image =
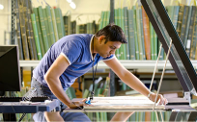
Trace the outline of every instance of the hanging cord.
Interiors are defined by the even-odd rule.
[[[93,88],[91,92],[90,100],[93,100],[94,94],[94,90],[95,88],[94,89],[95,85],[95,80],[96,74],[98,63],[96,65],[96,69],[94,69],[95,58],[94,57],[97,55],[95,54],[93,58],[92,71],[93,75]],[[94,50],[94,37],[92,41],[93,41],[93,52]]]
[[[149,89],[151,93],[152,86],[154,81],[155,74],[157,69],[158,62],[160,57],[162,46],[162,45],[161,43],[159,50],[158,56],[156,62],[153,73],[150,86]],[[157,122],[159,120],[158,113],[155,111],[154,111],[156,116]],[[162,117],[162,114],[161,115]]]
[[[159,85],[156,96],[155,100],[155,104],[153,106],[153,111],[155,108],[156,101],[158,97],[158,96],[161,86],[163,78],[165,71],[166,66],[170,52],[172,44],[172,40],[170,37],[170,46],[168,50],[168,51],[165,62],[162,73]]]
[[[91,100],[93,100],[94,94],[94,90],[95,82],[94,82],[96,74],[98,63],[96,65],[96,69],[94,69],[94,65],[95,61],[94,57],[97,55],[95,54],[93,58],[92,70],[93,76],[93,81],[92,79],[93,84],[93,88],[91,92],[91,94],[89,98],[85,103],[87,104],[91,104]],[[92,44],[93,42],[93,48],[92,48],[94,52],[94,38],[93,38],[92,42],[93,40]]]

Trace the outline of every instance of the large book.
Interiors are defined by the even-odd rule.
[[[183,45],[184,45],[185,36],[187,23],[187,20],[189,12],[189,6],[185,6],[184,8],[183,15],[182,24],[181,28],[180,37],[182,41]]]
[[[45,9],[46,13],[46,14],[48,25],[47,24],[49,31],[50,42],[51,40],[50,44],[52,44],[50,46],[56,42],[56,40],[54,30],[55,30],[53,24],[52,20],[53,22],[52,17],[51,10],[49,9],[52,9],[48,6],[47,5]]]
[[[52,43],[50,35],[49,26],[48,27],[49,23],[48,25],[47,13],[45,8],[43,8],[43,12],[44,22],[47,34],[47,41],[49,48],[51,47]]]
[[[140,58],[139,52],[139,48],[138,44],[139,46],[138,41],[137,31],[136,20],[136,6],[133,6],[132,10],[133,8],[133,18],[134,32],[135,36],[136,34],[135,39],[135,48],[136,60],[139,60]]]
[[[187,42],[186,47],[186,52],[189,57],[190,57],[190,50],[192,41],[192,37],[194,28],[195,17],[196,13],[196,6],[191,6],[191,13],[190,20],[188,20],[189,24],[188,28],[189,26],[188,31],[187,41],[186,44]]]
[[[50,8],[52,20],[53,27],[54,31],[55,41],[58,41],[59,39],[57,28],[56,20],[55,17],[55,13],[53,8]],[[66,32],[65,31],[65,33],[66,33]]]
[[[33,8],[33,11],[36,17],[36,24],[38,32],[38,35],[37,35],[39,38],[39,42],[41,47],[42,57],[45,53],[45,49],[42,35],[41,30],[39,18],[38,9],[37,8]]]
[[[41,30],[42,40],[43,38],[45,53],[49,48],[49,46],[48,41],[46,28],[45,23],[44,17],[43,10],[41,6],[40,6],[36,9],[38,9],[39,18]]]
[[[36,47],[38,54],[38,59],[41,60],[43,56],[42,55],[40,43],[38,31],[36,20],[35,14],[31,14],[32,25],[33,27],[34,35],[36,46]]]
[[[128,32],[129,34],[128,30],[129,32],[128,23],[128,11],[127,7],[124,7],[123,10],[124,24],[124,29],[125,37],[128,42],[125,46],[126,60],[129,60],[130,58],[129,44],[130,45],[129,35]]]
[[[129,33],[128,34],[129,38],[128,42],[129,40],[129,49],[130,53],[129,51],[130,55],[130,59],[132,60],[135,60],[136,59],[135,52],[135,40],[136,36],[134,30],[134,25],[135,27],[133,20],[134,22],[133,15],[133,11],[134,10],[130,9],[128,11],[128,19]]]
[[[151,51],[150,36],[150,29],[149,22],[150,24],[149,19],[143,7],[142,6],[142,11],[143,25],[144,38],[145,50],[146,58],[147,60],[151,60]]]
[[[180,5],[180,7],[178,15],[177,27],[176,30],[180,37],[181,33],[181,29],[183,17],[183,13],[184,11],[185,5]]]
[[[28,45],[26,33],[26,29],[25,24],[24,15],[22,1],[20,0],[18,0],[19,14],[20,28],[22,40],[23,52],[25,61],[26,60],[30,60],[29,50]]]
[[[59,8],[55,8],[54,11],[55,11],[55,15],[57,27],[59,39],[63,37],[65,33],[64,28],[64,24],[63,23],[61,10]]]
[[[63,16],[64,25],[65,35],[68,35],[68,16]],[[80,29],[79,30],[80,32]]]
[[[141,18],[140,14],[141,10],[141,7],[137,5],[136,6],[136,20],[137,32],[138,42],[139,54],[140,60],[143,60],[144,59],[143,54],[143,44],[142,40],[143,42],[142,37],[142,33],[143,29],[142,31],[141,27],[142,26],[140,21],[141,21],[140,17]]]
[[[38,53],[36,47],[36,45],[34,37],[33,29],[31,19],[31,14],[33,13],[32,9],[32,5],[31,0],[27,0],[26,3],[28,15],[28,21],[29,19],[28,23],[29,21],[30,33],[30,37],[32,41],[33,49],[33,53],[35,58],[33,59],[38,60]]]
[[[178,21],[179,10],[180,6],[174,6],[173,16],[172,21],[175,28],[176,30]]]
[[[25,20],[25,26],[26,32],[27,36],[26,34],[27,38],[28,45],[29,49],[28,47],[29,51],[30,57],[31,60],[35,60],[34,50],[32,36],[31,38],[30,26],[29,22],[30,20],[28,10],[28,5],[27,7],[28,3],[28,0],[21,0],[22,6],[21,5],[24,15],[23,13]]]
[[[21,35],[20,26],[19,15],[19,11],[18,0],[16,0],[16,7],[15,11],[16,13],[16,17],[17,31],[17,40],[19,52],[19,58],[20,60],[24,60],[23,50],[22,43]]]

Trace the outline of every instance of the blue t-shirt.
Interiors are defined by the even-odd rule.
[[[91,45],[94,35],[90,34],[72,34],[74,35],[69,35],[62,38],[51,46],[42,59],[39,64],[34,70],[33,73],[33,77],[39,81],[41,83],[46,86],[48,85],[44,79],[44,76],[49,68],[59,55],[61,54],[65,56],[69,62],[70,64],[68,67],[59,78],[61,82],[62,86],[65,90],[73,84],[76,78],[77,78],[89,71],[92,68],[93,64],[93,59],[91,49]],[[105,58],[101,57],[99,54],[95,54],[94,60],[95,58],[94,65],[98,63],[101,60],[107,60],[111,59],[115,56],[113,55],[109,56],[111,57]]]

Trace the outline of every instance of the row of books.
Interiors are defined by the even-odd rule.
[[[31,0],[17,0],[16,10],[17,20],[17,38],[20,51],[20,60],[40,60],[53,43],[57,41],[61,38],[66,35],[73,34],[88,33],[93,34],[104,27],[109,23],[110,11],[101,11],[101,19],[99,24],[96,24],[96,21],[85,23],[87,24],[80,24],[75,20],[71,22],[71,15],[67,15],[63,16],[60,8],[51,8],[49,5],[44,8],[40,6],[36,8],[31,8]],[[151,23],[143,7],[135,4],[132,8],[125,7],[121,8],[117,8],[114,10],[115,14],[115,24],[120,26],[123,30],[128,41],[128,44],[123,44],[116,52],[116,57],[121,60],[156,60],[159,51],[160,43]],[[196,60],[197,58],[196,52],[197,28],[196,24],[197,18],[196,6],[191,6],[182,5],[178,6],[165,6],[171,20],[181,39],[185,49],[190,59]],[[161,51],[160,60],[165,60],[165,53],[162,47]]]
[[[43,8],[40,6],[36,8],[32,8],[30,0],[17,0],[16,2],[16,6],[17,28],[17,40],[19,47],[20,60],[38,60],[42,59],[42,58],[46,52],[50,47],[50,46],[61,38],[66,35],[80,33],[96,33],[97,30],[98,32],[99,26],[95,21],[84,24],[77,25],[77,24],[76,20],[72,21],[71,22],[71,17],[72,16],[68,15],[63,16],[60,8],[52,8],[49,6],[45,6],[47,7]]]
[[[141,6],[136,5],[129,9],[127,8],[129,7],[119,8],[115,9],[115,24],[119,25],[124,31],[127,41],[128,39],[128,44],[126,45],[122,45],[120,49],[116,51],[116,55],[119,59],[126,60],[156,60],[159,51],[160,43],[151,23],[150,22],[148,17],[143,7]],[[197,17],[196,6],[191,6],[181,5],[179,6],[166,6],[166,10],[168,13],[170,18],[182,41],[184,47],[190,59],[196,60],[197,59],[196,50],[196,43],[197,39],[196,24],[197,19],[195,18]],[[163,48],[162,48],[160,57],[158,57],[162,60],[165,59],[165,54]]]

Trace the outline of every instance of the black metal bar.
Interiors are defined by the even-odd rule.
[[[11,0],[11,32],[10,37],[11,41],[10,39],[11,43],[11,44],[15,44],[15,14],[16,16],[15,10],[15,6],[16,8],[15,3],[16,5],[15,0]]]

